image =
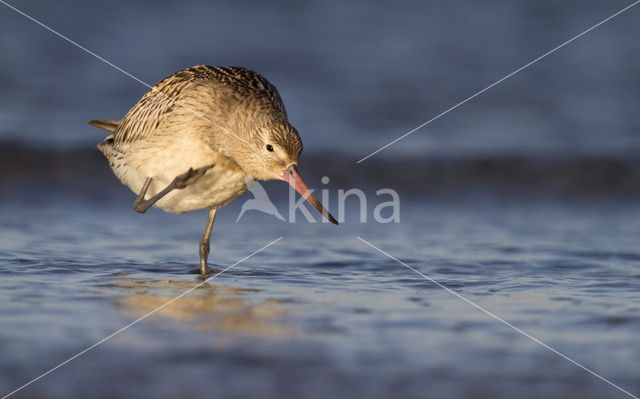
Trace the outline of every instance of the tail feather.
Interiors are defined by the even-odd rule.
[[[114,132],[121,122],[117,120],[92,120],[88,122],[88,123],[99,128],[101,128],[111,132]]]

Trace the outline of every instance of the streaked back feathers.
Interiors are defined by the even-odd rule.
[[[208,119],[208,109],[194,109],[193,101],[214,108],[224,104],[231,104],[252,109],[256,113],[267,115],[283,121],[287,120],[286,109],[276,88],[266,79],[257,73],[243,67],[216,67],[201,65],[179,71],[162,80],[146,93],[118,124],[113,121],[90,121],[92,125],[114,132],[114,144],[129,143],[146,137],[151,134],[166,120],[171,118],[172,111],[176,110],[180,113],[190,113],[193,119]],[[234,97],[234,101],[221,101],[215,98],[200,99],[192,97],[202,95],[203,91],[199,89],[204,85],[209,87],[204,92],[219,97]],[[227,114],[229,110],[224,109],[214,110]]]

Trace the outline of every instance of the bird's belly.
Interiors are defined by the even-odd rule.
[[[246,176],[244,172],[235,170],[226,169],[215,166],[196,181],[183,189],[174,190],[157,202],[156,206],[170,213],[182,213],[207,208],[218,207],[226,205],[233,201],[247,191]],[[161,187],[156,191],[162,190]]]
[[[247,190],[247,175],[236,163],[214,152],[196,140],[187,138],[174,138],[152,148],[145,143],[138,143],[105,148],[105,153],[116,176],[135,193],[139,195],[146,179],[151,177],[151,183],[145,195],[145,199],[149,199],[169,185],[179,175],[186,172],[191,168],[195,169],[213,165],[204,175],[183,189],[174,189],[154,205],[170,213],[182,213],[207,208],[223,206],[233,201]]]

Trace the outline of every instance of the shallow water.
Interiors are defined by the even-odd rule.
[[[640,391],[637,367],[640,357],[637,333],[640,323],[640,253],[638,249],[640,206],[605,200],[528,201],[487,196],[473,200],[456,198],[404,202],[400,224],[363,224],[351,219],[339,227],[321,223],[286,223],[252,211],[234,224],[239,206],[225,208],[215,226],[212,260],[219,269],[227,267],[279,237],[283,239],[170,304],[20,392],[17,397],[328,397],[625,397],[620,392],[356,239],[362,238],[631,392]],[[1,366],[0,385],[6,393],[202,282],[188,271],[197,267],[196,244],[206,214],[168,215],[156,210],[141,216],[129,209],[133,195],[114,184],[115,198],[98,205],[84,199],[45,203],[26,197],[3,204],[0,262]],[[269,192],[285,186],[272,185]]]

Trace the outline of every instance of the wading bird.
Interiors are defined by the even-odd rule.
[[[88,123],[111,132],[98,147],[108,160],[114,174],[138,196],[133,205],[135,212],[143,213],[153,205],[171,213],[182,213],[207,208],[209,212],[205,228],[199,243],[200,271],[204,275],[211,271],[207,265],[212,227],[219,207],[229,204],[243,194],[254,180],[285,180],[327,219],[338,224],[308,188],[300,176],[296,168],[302,148],[302,142],[295,128],[288,123],[285,107],[276,88],[258,73],[239,67],[215,67],[199,65],[175,73],[156,84],[121,120],[93,120]]]

